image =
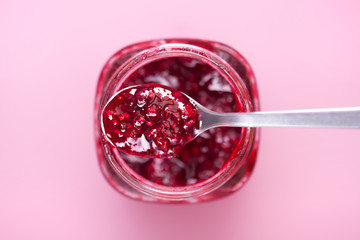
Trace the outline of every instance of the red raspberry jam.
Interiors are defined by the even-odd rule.
[[[130,87],[125,89],[116,94],[105,107],[103,111],[103,130],[110,142],[123,152],[141,157],[149,157],[170,159],[176,157],[183,146],[194,138],[199,127],[199,115],[196,106],[181,92],[156,83],[149,83]],[[169,169],[164,171],[172,172]]]
[[[196,202],[218,198],[229,194],[237,190],[246,182],[253,168],[257,152],[259,132],[254,128],[234,128],[224,127],[211,129],[201,134],[191,141],[185,144],[198,128],[198,113],[193,113],[193,106],[184,99],[169,101],[171,108],[166,108],[167,104],[153,99],[161,99],[153,90],[160,84],[173,95],[180,91],[209,109],[218,112],[247,112],[259,110],[257,88],[251,68],[243,57],[229,46],[216,42],[187,39],[166,39],[138,43],[122,49],[109,59],[100,76],[95,102],[96,116],[95,122],[98,154],[101,168],[106,178],[115,189],[129,197],[146,201],[171,202],[175,201]],[[185,112],[179,112],[178,101],[188,107]],[[152,92],[151,97],[141,93],[145,91]],[[136,92],[130,93],[135,88]]]
[[[125,154],[121,154],[122,158],[140,175],[156,183],[168,186],[181,186],[194,184],[205,180],[216,174],[223,166],[236,146],[239,144],[241,128],[215,128],[203,133],[183,147],[167,145],[167,150],[158,149],[165,152],[172,151],[169,155],[171,160],[163,158],[164,154],[157,154],[156,158],[143,159]],[[123,87],[127,87],[141,84],[160,83],[183,92],[204,106],[212,110],[220,112],[227,112],[240,111],[241,105],[236,101],[229,84],[217,71],[210,66],[200,61],[187,58],[169,58],[150,63],[141,68],[137,71],[128,79],[124,82]],[[161,122],[155,126],[155,129],[164,127]],[[196,118],[191,118],[191,122],[195,122]],[[112,136],[117,135],[114,129]],[[115,108],[115,106],[110,107],[105,109]],[[109,121],[109,131],[111,124]],[[177,154],[172,154],[175,150]]]

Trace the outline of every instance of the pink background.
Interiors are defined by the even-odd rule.
[[[176,3],[164,0],[140,1],[32,1],[2,0],[0,4],[0,102],[1,109],[0,140],[0,239],[229,239],[360,239],[360,130],[276,129],[263,129],[258,160],[254,173],[244,188],[226,199],[195,205],[171,205],[149,204],[131,200],[114,191],[101,175],[96,158],[93,130],[93,106],[96,83],[101,68],[110,55],[127,44],[155,38],[172,37],[191,37],[221,41],[239,50],[250,61],[258,80],[263,110],[276,110],[329,107],[360,106],[360,4],[356,1],[234,1],[223,0],[218,2],[185,0]]]

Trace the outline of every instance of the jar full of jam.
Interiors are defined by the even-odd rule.
[[[242,128],[222,127],[210,129],[184,145],[179,145],[185,137],[185,130],[197,123],[193,113],[187,108],[187,112],[192,114],[191,120],[173,111],[168,107],[162,106],[156,101],[145,102],[142,96],[130,93],[122,96],[122,103],[126,103],[134,114],[120,114],[116,94],[121,90],[135,86],[144,86],[143,93],[152,92],[151,86],[158,84],[185,94],[209,109],[218,112],[246,112],[259,111],[258,93],[253,72],[247,61],[236,50],[222,43],[204,40],[190,39],[165,39],[142,42],[128,46],[120,50],[109,59],[101,72],[97,88],[95,104],[95,130],[97,151],[101,169],[108,182],[118,191],[131,198],[144,201],[163,202],[199,202],[223,197],[239,189],[248,179],[253,169],[258,149],[259,130],[255,128]],[[125,153],[121,147],[123,143],[117,145],[111,144],[108,137],[131,140],[147,150],[156,145],[156,156]],[[157,118],[160,110],[162,116],[178,116],[181,126],[171,119]],[[160,134],[166,127],[173,129],[176,133]],[[140,116],[134,111],[139,108],[145,114]],[[137,134],[140,130],[147,134]],[[135,145],[128,145],[136,150]],[[104,132],[104,127],[110,131]]]

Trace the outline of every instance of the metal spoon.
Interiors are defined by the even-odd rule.
[[[318,128],[360,128],[360,107],[333,108],[301,110],[262,112],[249,112],[219,113],[210,110],[200,104],[186,94],[182,93],[185,96],[197,107],[199,115],[200,127],[188,141],[192,140],[205,131],[212,128],[219,127],[295,127]],[[130,144],[128,139],[124,140],[124,144],[132,148],[148,140],[142,134],[143,139],[134,139],[130,138]],[[116,146],[111,139],[107,137],[107,132],[104,125],[102,112],[101,117],[101,128],[103,133],[106,138],[112,145]],[[105,106],[103,110],[104,111],[107,105],[119,94],[124,91],[134,87],[135,91],[138,84],[121,90],[111,98]],[[166,89],[160,94],[164,94],[168,97],[176,98],[171,93],[168,87],[163,87]],[[162,86],[158,84],[155,88],[162,88]],[[150,146],[151,145],[148,141],[146,145]],[[129,154],[134,153],[131,150]]]
[[[211,128],[218,127],[285,127],[316,128],[360,128],[360,107],[331,108],[299,110],[277,111],[226,113],[220,113],[212,111],[203,106],[190,97],[188,96],[191,101],[198,107],[201,124],[200,128],[196,135],[197,136],[203,132]]]

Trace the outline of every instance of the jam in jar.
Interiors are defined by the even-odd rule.
[[[190,39],[165,39],[138,43],[122,49],[116,53],[108,60],[101,73],[96,93],[95,112],[95,124],[97,151],[102,171],[109,183],[120,192],[129,197],[145,201],[168,202],[198,202],[226,196],[240,188],[246,181],[251,173],[256,159],[259,137],[259,131],[255,128],[241,128],[221,127],[208,130],[184,145],[189,135],[199,124],[196,109],[180,97],[172,101],[166,95],[166,104],[156,100],[162,98],[156,91],[156,86],[163,86],[166,90],[184,93],[211,110],[219,112],[247,112],[259,110],[258,94],[254,75],[247,61],[236,51],[230,47],[218,42]],[[173,106],[181,106],[184,110],[177,112]],[[126,88],[130,91],[119,91]],[[171,132],[167,131],[171,127]]]

